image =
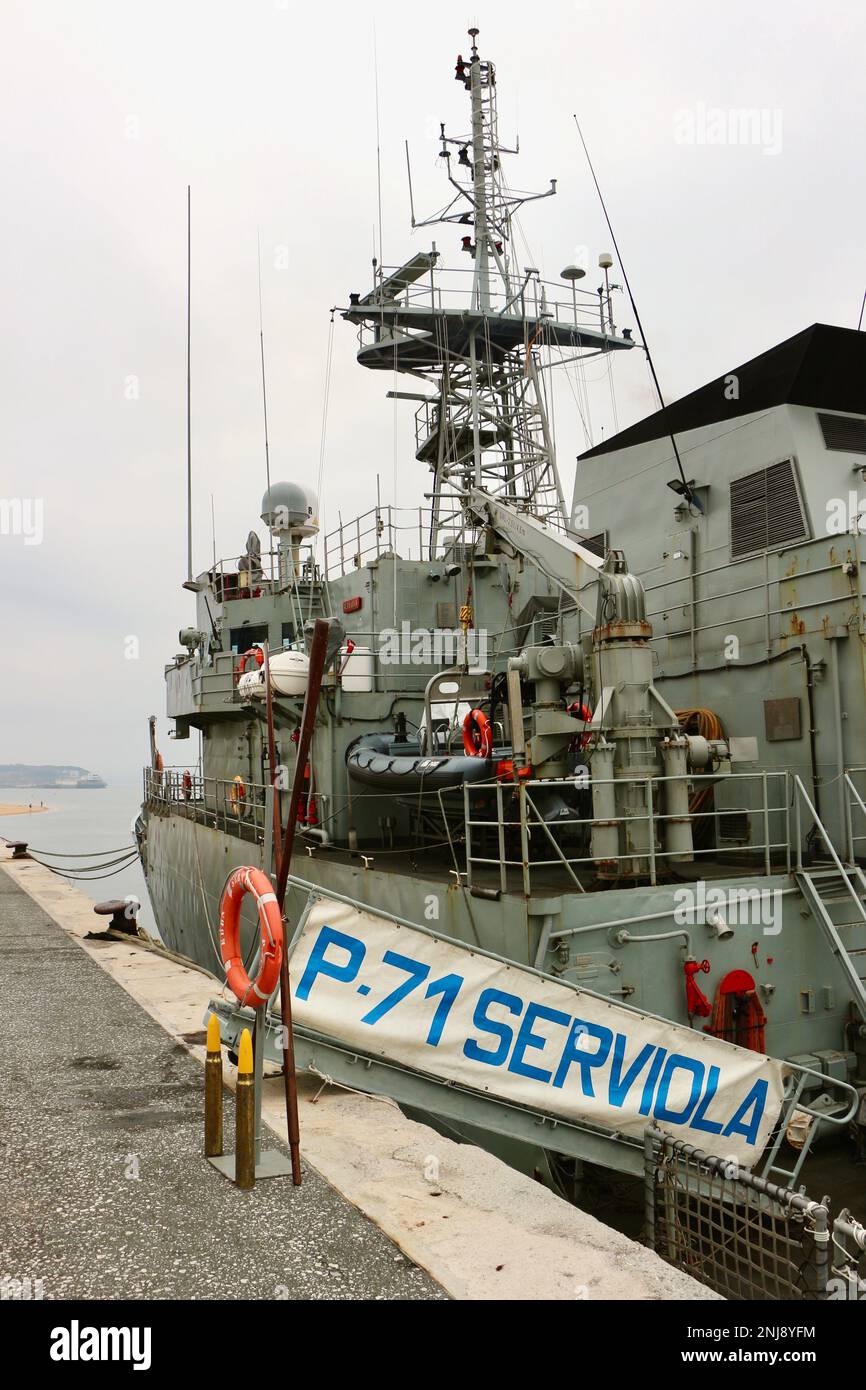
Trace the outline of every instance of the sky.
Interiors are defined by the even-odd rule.
[[[453,135],[467,129],[467,95],[452,75],[470,23],[480,27],[480,53],[497,64],[501,139],[521,150],[505,167],[511,185],[541,192],[557,177],[558,195],[524,209],[520,222],[533,263],[552,280],[569,261],[589,258],[591,288],[598,252],[612,248],[572,118],[582,124],[666,398],[674,399],[818,320],[856,327],[866,281],[863,76],[866,12],[850,0],[730,0],[723,6],[656,0],[542,0],[541,5],[360,3],[307,6],[284,0],[40,0],[39,5],[0,0],[0,165],[4,204],[0,227],[0,642],[0,761],[75,763],[130,782],[147,756],[147,715],[157,713],[165,743],[163,667],[178,649],[177,630],[194,621],[194,599],[180,588],[186,565],[186,196],[192,186],[192,419],[194,568],[212,559],[211,498],[218,555],[236,557],[258,518],[265,483],[256,244],[260,246],[271,475],[312,483],[318,475],[331,309],[370,287],[378,224],[377,162],[381,171],[382,261],[397,265],[435,239],[445,262],[461,265],[457,228],[410,229],[404,141],[409,142],[417,215],[435,211],[448,194],[436,139],[441,119]],[[383,500],[417,507],[430,478],[413,457],[413,408],[385,400],[392,382],[355,364],[355,329],[335,316],[321,506],[326,527],[372,505],[379,473]],[[655,408],[644,357],[635,350],[615,368],[616,408],[621,428]],[[566,498],[586,435],[567,382],[554,395],[557,442]],[[607,377],[591,386],[593,440],[614,427]],[[617,299],[617,323],[635,323],[626,300]]]

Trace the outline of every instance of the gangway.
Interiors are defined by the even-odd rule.
[[[699,1139],[703,1148],[793,1187],[820,1125],[845,1126],[857,1111],[857,1090],[801,1065],[766,1057],[449,937],[424,926],[294,877],[288,880],[304,902],[290,944],[296,1068],[343,1087],[391,1099],[402,1107],[639,1177],[644,1170],[644,1133],[651,1121],[679,1138]],[[218,1016],[223,1043],[233,1050],[254,1014],[233,1000],[213,999],[206,1013]],[[813,1117],[805,1143],[789,1169],[780,1160],[783,1138],[795,1110]],[[280,1014],[272,999],[265,1013],[264,1059],[278,1066],[282,1063]],[[673,1060],[701,1080],[688,1105],[670,1083],[660,1103],[661,1084]],[[553,1070],[542,1026],[561,1027],[566,1046],[552,1085],[531,1084]],[[483,1034],[483,1048],[473,1037],[463,1045],[489,1064],[471,1072],[455,1045],[468,1018]],[[755,1124],[753,1166],[743,1135],[755,1118],[742,1096],[768,1095],[764,1127]],[[830,1112],[803,1101],[816,1082],[839,1096]],[[515,1040],[508,1066],[490,1065],[494,1037],[500,1050],[507,1032]],[[485,1016],[484,990],[498,1005],[493,1016]],[[740,1126],[721,1122],[739,1104]],[[607,1101],[601,1103],[602,1079],[609,1071]],[[595,1088],[599,1119],[586,1097]],[[378,1035],[369,1024],[388,1020]],[[462,991],[461,1009],[451,1008]],[[598,1060],[606,1043],[605,1066]]]

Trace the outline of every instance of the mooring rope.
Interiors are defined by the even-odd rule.
[[[53,858],[90,858],[100,855],[122,854],[128,851],[137,853],[137,846],[133,844],[127,846],[83,852],[52,851],[33,846],[29,851],[34,854],[41,854]]]
[[[97,881],[115,876],[129,868],[134,861],[135,855],[106,873],[94,873],[90,874],[78,873],[55,867],[38,860],[36,862],[53,874],[69,879],[76,879],[82,881]],[[104,867],[99,865],[94,867],[100,869]]]

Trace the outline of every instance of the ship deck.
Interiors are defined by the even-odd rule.
[[[456,837],[441,842],[414,844],[401,841],[386,845],[380,840],[359,843],[357,850],[332,842],[323,847],[318,836],[307,836],[299,825],[294,858],[321,857],[354,867],[375,867],[377,871],[395,875],[419,874],[446,882],[457,881],[481,897],[527,897],[527,883],[534,895],[605,891],[646,885],[651,881],[647,875],[610,877],[600,875],[592,864],[587,865],[529,861],[528,880],[520,863],[480,862],[485,857],[474,858],[469,875],[464,841]],[[660,864],[656,877],[659,884],[693,883],[700,879],[717,880],[766,876],[765,855],[744,849],[733,849],[711,855],[698,853],[691,863]],[[157,802],[153,808],[159,813],[177,815],[260,848],[266,840],[262,817],[254,814],[250,819],[216,813],[192,802],[186,804],[174,802],[170,808]],[[770,867],[774,873],[787,873],[788,865],[784,855],[774,856]]]
[[[296,847],[296,856],[311,850],[314,857],[324,856],[346,865],[374,867],[377,871],[395,875],[416,874],[453,881],[459,876],[461,884],[483,897],[526,897],[523,866],[510,864],[503,866],[499,864],[472,865],[472,883],[467,883],[466,861],[460,844],[455,842],[454,853],[448,845],[429,846],[361,844],[357,850],[333,844],[323,847],[315,840],[305,840],[301,831]],[[648,876],[606,878],[598,874],[594,868],[571,871],[565,864],[530,864],[531,893],[540,895],[583,892],[596,892],[650,885]],[[766,876],[764,856],[740,851],[721,855],[712,859],[703,857],[658,874],[658,884],[693,883],[701,879],[718,880]],[[787,873],[786,860],[781,857],[771,865],[774,873]]]

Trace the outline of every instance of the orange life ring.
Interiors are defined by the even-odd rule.
[[[226,883],[220,902],[219,933],[220,950],[228,984],[243,1006],[251,994],[256,996],[253,1007],[260,1007],[272,996],[279,982],[284,939],[282,918],[271,882],[262,870],[250,866],[234,869]],[[261,937],[261,955],[259,971],[255,981],[250,980],[244,967],[240,945],[240,915],[242,900],[247,891],[256,899]]]
[[[242,777],[239,774],[234,777],[231,788],[230,795],[230,799],[233,811],[239,817],[243,809],[246,798],[246,788]]]
[[[463,722],[463,746],[467,755],[489,758],[492,752],[493,742],[492,731],[488,717],[480,709],[472,709],[466,715]]]
[[[248,659],[255,657],[257,666],[260,668],[264,662],[264,650],[259,646],[253,646],[240,656],[236,674],[238,680],[245,672]]]

